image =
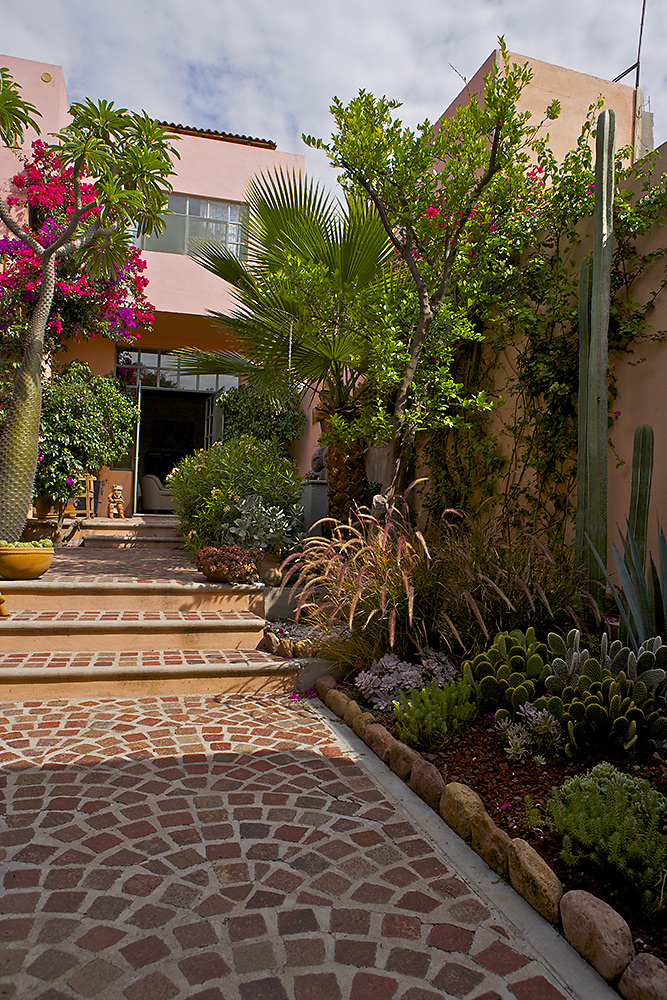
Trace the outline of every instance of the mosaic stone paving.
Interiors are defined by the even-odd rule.
[[[528,944],[515,938],[507,922],[450,867],[447,858],[417,832],[407,812],[391,802],[308,704],[272,694],[0,704],[0,779],[6,812],[0,826],[2,886],[0,997],[21,1000],[67,1000],[84,997],[135,1000],[431,1000],[452,997],[474,1000],[561,1000],[572,995],[557,987]]]

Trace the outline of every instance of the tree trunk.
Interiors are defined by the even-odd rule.
[[[351,509],[360,506],[368,506],[371,498],[365,463],[365,450],[360,442],[355,442],[349,445],[341,442],[335,442],[329,445],[328,458],[328,516],[341,521],[347,521]]]
[[[21,366],[15,378],[9,410],[0,440],[0,540],[18,541],[24,528],[32,498],[37,465],[42,396],[42,371],[44,348],[44,334],[51,308],[55,283],[55,263],[51,256],[43,264],[40,295],[31,320],[27,342]]]

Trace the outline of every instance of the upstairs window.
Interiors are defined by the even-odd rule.
[[[239,259],[246,259],[246,247],[241,224],[245,210],[244,204],[171,193],[168,197],[168,207],[173,214],[167,217],[166,226],[161,234],[139,237],[140,248],[146,250],[187,255],[191,240],[198,239],[224,243]]]
[[[195,392],[216,392],[223,388],[238,387],[239,377],[216,374],[191,375],[182,373],[180,369],[180,360],[168,351],[162,350],[146,350],[139,348],[118,348],[115,374],[124,385],[135,387],[141,382],[142,387]]]

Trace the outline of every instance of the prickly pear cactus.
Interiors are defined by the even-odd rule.
[[[642,679],[631,680],[622,669],[616,677],[591,656],[587,661],[575,686],[566,686],[560,694],[548,698],[548,708],[561,724],[566,739],[565,752],[570,757],[581,757],[609,749],[627,752],[631,750],[651,753],[667,739],[667,718],[655,708],[654,700],[646,683]]]
[[[508,633],[498,633],[490,650],[477,655],[472,661],[466,661],[463,666],[464,677],[473,686],[481,705],[489,710],[503,709],[514,715],[523,704],[534,701],[538,695],[543,694],[545,677],[551,672],[547,661],[548,651],[545,644],[537,640],[534,629],[529,628],[525,634],[518,630]]]

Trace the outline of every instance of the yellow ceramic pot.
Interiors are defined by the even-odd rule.
[[[2,547],[0,549],[0,577],[11,580],[35,579],[43,575],[49,568],[53,562],[54,551],[52,547],[36,547],[32,546],[18,547]]]

